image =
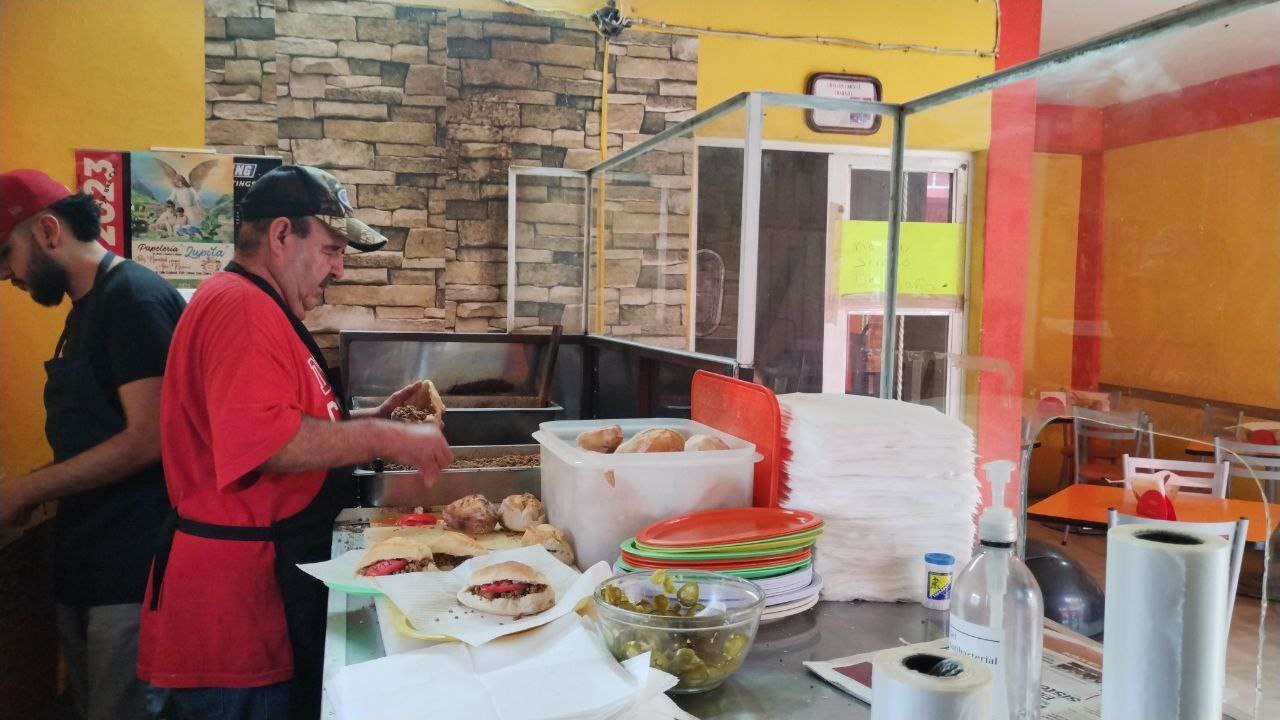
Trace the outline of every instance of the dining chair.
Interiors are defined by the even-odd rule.
[[[1072,484],[1099,483],[1123,480],[1123,468],[1118,462],[1123,455],[1154,457],[1154,434],[1151,422],[1145,411],[1130,412],[1103,412],[1074,406],[1072,410],[1073,464]],[[1072,528],[1066,524],[1063,533],[1062,545],[1066,544]],[[1086,534],[1097,531],[1083,530]]]
[[[1133,413],[1105,413],[1076,407],[1073,411],[1073,437],[1074,483],[1121,480],[1123,468],[1115,462],[1125,454],[1154,458],[1154,434],[1152,425],[1144,410]]]
[[[1214,454],[1215,462],[1225,462],[1229,464],[1228,485],[1238,479],[1243,479],[1252,486],[1254,477],[1264,482],[1264,499],[1268,502],[1276,502],[1276,482],[1280,480],[1280,445],[1238,442],[1219,437],[1214,437]]]
[[[1212,522],[1199,522],[1155,519],[1119,513],[1115,507],[1108,508],[1108,529],[1118,526],[1138,524],[1177,530],[1189,530],[1221,536],[1227,540],[1230,545],[1230,564],[1229,568],[1226,629],[1229,634],[1233,609],[1241,571],[1243,554],[1247,539],[1248,519],[1243,517],[1234,521]]]
[[[1122,458],[1122,477],[1126,479],[1138,475],[1168,471],[1175,475],[1174,484],[1180,487],[1206,492],[1214,498],[1225,498],[1228,485],[1229,462],[1203,462],[1171,460],[1160,458],[1135,457],[1125,454]]]
[[[1205,402],[1202,409],[1202,424],[1201,433],[1204,438],[1215,437],[1219,436],[1238,441],[1243,440],[1243,430],[1244,414],[1243,410],[1234,409],[1227,406]]]

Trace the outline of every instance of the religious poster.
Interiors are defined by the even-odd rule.
[[[198,152],[157,151],[130,153],[130,224],[133,259],[150,268],[180,288],[193,288],[223,267],[232,258],[234,226],[233,209],[233,156]]]

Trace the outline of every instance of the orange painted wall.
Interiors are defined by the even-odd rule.
[[[1041,153],[1036,153],[1033,158],[1032,210],[1028,246],[1026,321],[1024,329],[1024,385],[1028,395],[1035,396],[1042,391],[1057,391],[1070,384],[1072,326],[1074,319],[1074,269],[1078,220],[1081,164],[1079,156]]]
[[[1106,150],[1104,156],[1103,334],[1100,378],[1103,382],[1244,404],[1280,407],[1280,307],[1280,208],[1274,203],[1276,183],[1280,181],[1280,119],[1272,119]],[[1079,194],[1079,156],[1037,154],[1025,334],[1027,349],[1024,377],[1027,395],[1070,385],[1070,327],[1062,321],[1072,317],[1073,267]],[[1150,413],[1158,434],[1157,455],[1186,460],[1184,438],[1200,435],[1201,408],[1142,401],[1128,401]],[[1058,472],[1060,435],[1051,429],[1040,436],[1045,444],[1032,463],[1033,482],[1047,483]],[[1232,493],[1249,498],[1257,492],[1243,487]]]
[[[1280,300],[1280,209],[1275,200],[1280,171],[1280,118],[1117,149],[1105,153],[1106,185],[1103,305],[1110,332],[1101,345],[1103,381],[1248,404],[1280,407]]]
[[[77,147],[133,149],[155,146],[201,146],[204,141],[203,55],[204,7],[200,0],[6,0],[0,3],[0,171],[23,167],[38,167],[69,185],[74,181],[73,152]],[[43,435],[43,363],[51,354],[67,308],[40,308],[7,283],[0,287],[0,471],[12,477],[51,460]]]
[[[1056,391],[1071,385],[1071,363],[1075,292],[1075,262],[1079,204],[1081,161],[1079,156],[1037,153],[1033,157],[1031,222],[1028,238],[1027,293],[1024,323],[1023,386],[1025,395],[1034,398],[1042,391]],[[1032,494],[1048,494],[1054,487],[1061,467],[1063,435],[1055,425],[1041,432],[1042,447],[1033,453],[1030,480]]]
[[[1273,119],[1110,150],[1104,156],[1106,179],[1103,309],[1109,330],[1102,343],[1101,377],[1104,382],[1209,398],[1225,402],[1280,408],[1280,284],[1280,209],[1275,200],[1280,174],[1280,119]],[[1201,409],[1155,404],[1150,410],[1159,433],[1193,437],[1200,432]],[[1156,444],[1160,455],[1183,458],[1184,444],[1168,437]],[[1242,496],[1256,495],[1256,490],[1232,488]]]

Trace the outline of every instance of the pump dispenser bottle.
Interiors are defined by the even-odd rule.
[[[993,674],[992,720],[1039,720],[1040,686],[1043,639],[1043,600],[1038,584],[1016,552],[1018,525],[1014,512],[1004,504],[1005,490],[1016,465],[1008,460],[994,460],[983,465],[991,490],[991,505],[984,510],[979,521],[979,545],[974,556],[954,581],[950,615],[950,648],[986,663]]]

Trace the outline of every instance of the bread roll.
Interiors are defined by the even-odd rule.
[[[490,503],[483,495],[474,494],[462,497],[446,506],[442,512],[446,525],[451,529],[473,535],[488,533],[494,531],[498,519]]]
[[[382,526],[366,528],[362,533],[365,546],[369,548],[392,537],[403,536],[425,536],[437,532],[433,526]]]
[[[694,451],[727,450],[731,448],[719,437],[702,434],[695,434],[688,439],[684,446],[684,451]]]
[[[581,448],[592,452],[613,453],[623,441],[623,432],[620,426],[612,425],[607,427],[585,432],[579,435],[577,439],[577,445]]]
[[[427,414],[437,421],[442,418],[446,408],[439,393],[431,380],[424,379],[419,388],[409,399],[406,404],[415,408]]]
[[[357,565],[357,573],[361,575],[371,574],[375,575],[394,574],[427,570],[433,559],[432,551],[423,538],[419,536],[403,535],[390,537],[368,549]],[[369,572],[374,565],[384,561],[402,561],[406,563],[403,567],[387,572]]]
[[[520,616],[536,614],[551,608],[555,603],[555,594],[547,578],[534,568],[519,562],[508,561],[483,568],[473,573],[457,596],[462,605],[485,612],[513,616]]]
[[[682,452],[685,448],[685,438],[677,431],[667,428],[651,428],[638,433],[617,448],[616,453],[644,453],[667,452]]]
[[[525,493],[517,495],[510,495],[502,501],[499,512],[501,524],[506,528],[513,531],[524,531],[532,527],[546,522],[547,518],[543,505],[538,498],[529,493]]]
[[[471,558],[488,554],[488,550],[468,535],[456,532],[445,531],[426,540],[433,554],[433,564],[439,569],[445,571],[451,570]]]
[[[541,524],[526,530],[521,540],[521,546],[541,545],[559,560],[570,566],[574,565],[575,555],[572,547],[567,537],[561,529],[549,524]]]

